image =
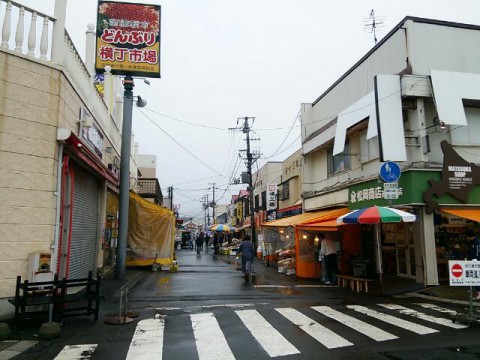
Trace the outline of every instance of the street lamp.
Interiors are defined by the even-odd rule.
[[[116,260],[115,275],[115,279],[123,279],[125,274],[126,252],[127,247],[128,231],[129,201],[130,165],[131,141],[132,126],[133,94],[134,81],[131,75],[126,75],[123,82],[124,88],[124,101],[121,151],[120,172],[119,207],[119,225],[118,240],[116,252],[117,262]],[[138,95],[136,104],[139,108],[146,106],[147,102]]]

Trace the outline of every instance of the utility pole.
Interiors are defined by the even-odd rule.
[[[170,206],[170,210],[174,211],[173,210],[173,186],[170,186],[169,189]]]
[[[216,223],[216,219],[215,210],[216,206],[215,199],[215,183],[212,183],[213,197],[212,204],[211,202],[212,208],[212,213],[213,225],[217,224]]]
[[[248,178],[249,203],[250,215],[251,237],[251,241],[255,248],[257,241],[256,242],[255,225],[254,202],[252,171],[253,157],[251,151],[250,140],[250,134],[251,128],[248,120],[252,120],[252,126],[255,119],[254,117],[244,117],[243,120],[244,120],[242,132],[247,135],[245,140],[247,145],[246,153],[247,161],[246,163]]]
[[[207,223],[207,227],[211,226],[210,225],[210,219],[209,208],[208,193],[206,196],[206,209]]]

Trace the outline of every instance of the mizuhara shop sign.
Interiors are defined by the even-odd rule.
[[[426,212],[430,214],[439,207],[438,202],[434,198],[448,193],[463,203],[468,203],[470,194],[476,185],[480,184],[480,167],[463,159],[454,149],[453,146],[445,140],[441,142],[441,147],[444,155],[443,167],[441,173],[441,180],[437,181],[429,179],[429,187],[423,194],[424,200],[427,205]]]

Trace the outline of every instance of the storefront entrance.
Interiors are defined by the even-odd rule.
[[[416,278],[415,253],[414,240],[412,232],[408,231],[404,231],[404,237],[399,237],[398,241],[396,245],[397,269],[397,275],[404,277],[412,278]]]
[[[411,224],[405,223],[392,223],[388,224],[382,224],[382,246],[384,253],[384,260],[388,263],[384,266],[387,273],[389,269],[396,268],[396,275],[408,278],[416,278],[415,250],[413,233]],[[395,258],[389,258],[387,253],[392,253],[394,248]],[[393,263],[397,264],[392,267]]]

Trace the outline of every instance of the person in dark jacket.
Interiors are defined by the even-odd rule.
[[[254,254],[253,244],[251,243],[249,235],[245,235],[242,242],[239,247],[237,251],[237,256],[242,254],[242,272],[245,273],[247,272],[246,266],[246,262],[248,261],[253,262]]]
[[[197,254],[200,254],[200,251],[202,248],[204,240],[204,234],[202,231],[196,239],[196,244]]]
[[[473,230],[469,229],[471,230],[467,230],[466,234],[465,234],[468,241],[470,242],[469,247],[470,247],[469,252],[469,260],[476,260],[480,261],[480,241]],[[476,292],[476,296],[473,298],[476,300],[480,300],[480,287],[476,286],[475,288]]]

